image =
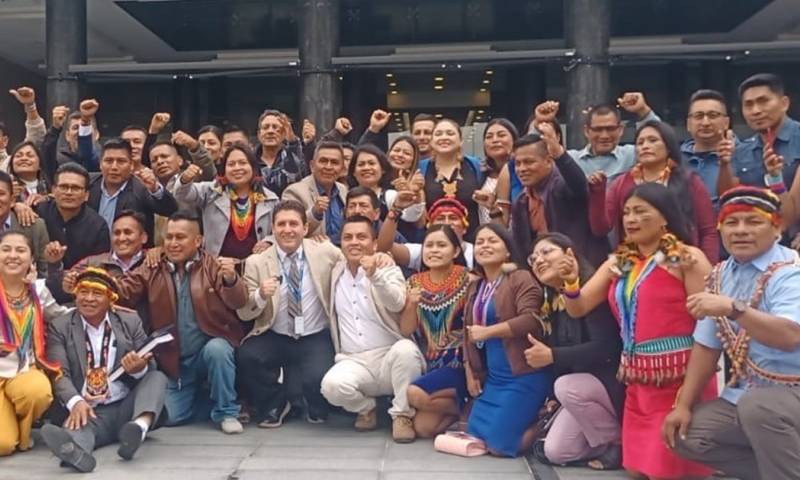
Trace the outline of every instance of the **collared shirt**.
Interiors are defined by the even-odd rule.
[[[687,165],[699,175],[710,195],[713,203],[716,205],[718,198],[718,188],[717,184],[720,170],[719,158],[716,151],[698,152],[695,151],[695,140],[690,138],[684,141],[680,147],[682,156]]]
[[[568,150],[569,154],[583,171],[587,177],[599,171],[606,173],[608,185],[618,176],[627,172],[636,164],[636,156],[635,145],[629,144],[624,145],[617,145],[610,153],[599,155],[595,155],[591,150],[591,144],[579,150],[573,149]],[[651,110],[645,117],[636,122],[637,128],[649,121],[660,121],[660,117]]]
[[[109,194],[105,186],[105,181],[101,179],[101,195],[98,212],[106,222],[110,232],[115,218],[118,198],[121,193],[126,187],[128,183],[127,181],[120,186],[114,194]]]
[[[297,266],[301,271],[302,282],[301,287],[301,304],[303,319],[303,332],[301,336],[307,336],[321,331],[328,327],[329,322],[321,301],[315,289],[312,276],[307,259],[301,246],[296,252],[297,256]],[[291,266],[291,261],[286,253],[276,245],[278,258],[282,271],[282,279],[280,289],[280,300],[274,324],[272,330],[280,334],[295,337],[295,320],[288,315],[288,296],[292,294],[288,286],[288,277]],[[261,295],[257,294],[256,299],[261,300]]]
[[[407,268],[416,271],[422,270],[422,244],[416,243],[406,243],[405,245],[409,253],[409,260]],[[467,269],[472,270],[474,267],[474,244],[467,242],[462,242],[461,246]]]
[[[341,349],[342,353],[357,353],[393,345],[397,339],[386,330],[376,312],[370,296],[370,282],[363,269],[359,266],[355,278],[349,268],[345,269],[338,282],[334,297]]]
[[[326,234],[334,245],[339,246],[341,242],[341,231],[345,216],[345,205],[339,194],[338,186],[335,182],[329,195],[330,201],[328,209],[324,214],[325,230]],[[326,191],[322,186],[315,182],[320,195],[327,195]]]
[[[796,260],[798,253],[780,245],[776,242],[767,252],[748,262],[740,263],[731,258],[722,266],[721,294],[749,304],[758,280],[772,263]],[[758,310],[800,324],[800,266],[786,266],[776,270],[767,283]],[[771,372],[795,375],[800,374],[800,349],[790,352],[785,352],[762,344],[752,338],[749,343],[749,356],[757,366]],[[718,326],[713,319],[707,317],[698,322],[694,334],[695,341],[705,346],[718,350],[722,349],[722,343],[716,335]],[[738,385],[724,388],[721,397],[734,404],[747,389],[747,380],[739,381]],[[732,321],[733,328],[738,331],[738,325]],[[762,383],[754,376],[757,385]]]
[[[11,211],[9,211],[9,212],[2,224],[2,230],[0,230],[1,231],[6,231],[10,229],[11,229],[12,225],[11,218]]]
[[[193,305],[191,291],[191,272],[187,271],[179,272],[177,269],[172,275],[175,286],[176,296],[177,319],[180,348],[180,358],[183,359],[191,357],[197,354],[211,338],[206,333],[202,331],[197,322]]]
[[[143,258],[144,254],[144,250],[140,250],[127,263],[116,254],[116,252],[112,252],[110,257],[111,261],[122,269],[123,273],[126,273]]]
[[[85,318],[81,315],[83,326],[92,348],[94,356],[95,365],[87,365],[87,369],[97,367],[101,361],[102,343],[106,323],[110,326],[110,320],[107,313],[104,319],[97,328],[88,323]],[[108,396],[104,399],[97,402],[91,402],[91,406],[112,404],[126,397],[131,389],[120,379],[110,383]],[[107,361],[106,362],[106,370],[109,376],[113,372],[116,359],[117,350],[116,345],[116,337],[112,330],[110,338]],[[73,407],[87,395],[85,381],[80,395],[73,396],[67,403],[66,408],[71,411]],[[147,365],[143,370],[130,376],[136,379],[142,378],[147,371]]]
[[[758,133],[744,140],[737,144],[732,160],[733,171],[742,184],[761,187],[765,187],[764,176],[766,172],[763,165],[763,140]],[[784,167],[783,171],[784,183],[787,189],[791,187],[795,174],[800,163],[800,123],[793,119],[787,117],[777,134],[774,143],[774,150],[784,158]]]

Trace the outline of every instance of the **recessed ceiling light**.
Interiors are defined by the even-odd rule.
[[[392,78],[393,76],[393,74],[391,73],[386,73],[386,77],[388,78]]]
[[[489,84],[492,82],[488,79],[484,79],[482,83],[485,84]]]
[[[438,118],[442,118],[443,116],[443,115],[439,113],[440,114],[436,114],[435,117]]]
[[[484,112],[484,110],[477,110],[478,115],[479,114],[483,114]]]
[[[485,73],[487,75],[493,75],[493,70],[486,70]]]
[[[486,88],[482,88],[481,87],[480,92],[487,92],[487,89]]]
[[[391,87],[395,87],[397,86],[397,82],[390,82],[389,85]]]
[[[433,88],[436,90],[443,90],[444,88],[444,86],[442,85],[435,85]]]
[[[398,94],[398,91],[397,90],[393,90],[392,89],[391,94],[394,95]]]
[[[439,82],[444,81],[444,77],[440,76],[436,76],[438,77],[434,77],[434,80]]]

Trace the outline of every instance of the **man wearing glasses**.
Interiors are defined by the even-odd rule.
[[[59,243],[62,247],[66,247],[62,261],[64,268],[68,269],[85,257],[109,251],[111,247],[109,231],[104,219],[95,211],[87,207],[89,174],[85,168],[76,163],[70,162],[62,165],[57,169],[54,178],[53,198],[39,203],[36,207],[36,212],[46,224],[50,241]]]
[[[609,183],[617,176],[626,172],[636,163],[635,145],[619,145],[624,132],[624,125],[621,120],[621,114],[617,107],[605,103],[588,107],[584,129],[584,134],[588,143],[583,149],[571,149],[567,151],[588,177],[599,172],[605,174]],[[626,111],[635,114],[637,118],[637,126],[652,120],[661,121],[657,114],[650,108],[642,92],[626,92],[617,101],[620,107]],[[534,125],[554,120],[558,112],[559,102],[547,101],[538,105],[535,109]]]
[[[724,96],[716,90],[702,89],[693,93],[690,98],[687,119],[687,129],[691,137],[681,144],[681,152],[686,165],[696,171],[704,183],[715,205],[720,194],[735,185],[734,175],[730,165],[734,149],[735,138],[730,130],[730,121]]]

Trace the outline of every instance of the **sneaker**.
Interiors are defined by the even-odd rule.
[[[270,410],[262,421],[258,423],[258,428],[276,428],[280,427],[291,410],[291,405],[287,400],[282,407],[278,407]]]
[[[372,408],[372,409],[368,411],[363,413],[359,413],[355,421],[354,427],[356,431],[363,432],[373,430],[377,427],[377,421],[376,408]]]
[[[136,452],[143,442],[144,438],[142,428],[132,420],[123,425],[119,433],[119,438],[120,444],[117,452],[120,457],[126,460],[131,460]]]
[[[396,443],[410,443],[414,441],[416,437],[416,433],[414,429],[413,422],[411,418],[404,416],[398,416],[393,419],[392,426],[392,434],[393,438]]]
[[[307,413],[306,418],[307,422],[313,424],[321,424],[326,422],[327,418],[323,416],[319,416],[315,414],[309,413]]]
[[[94,457],[75,443],[67,431],[60,427],[50,424],[45,424],[41,430],[42,438],[50,450],[61,460],[61,464],[72,468],[83,473],[88,473],[94,470],[96,466],[96,461]]]
[[[238,434],[242,433],[244,429],[242,425],[237,418],[233,417],[225,417],[220,424],[221,430],[226,434]]]

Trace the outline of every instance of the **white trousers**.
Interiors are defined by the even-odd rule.
[[[424,372],[425,364],[424,357],[415,343],[407,339],[402,339],[389,346],[353,354],[338,353],[335,357],[335,365],[326,373],[321,383],[321,393],[333,405],[341,407],[350,412],[365,413],[375,408],[376,404],[375,397],[383,395],[393,395],[392,405],[388,412],[394,418],[398,416],[414,417],[414,410],[409,406],[406,394],[407,386]]]

